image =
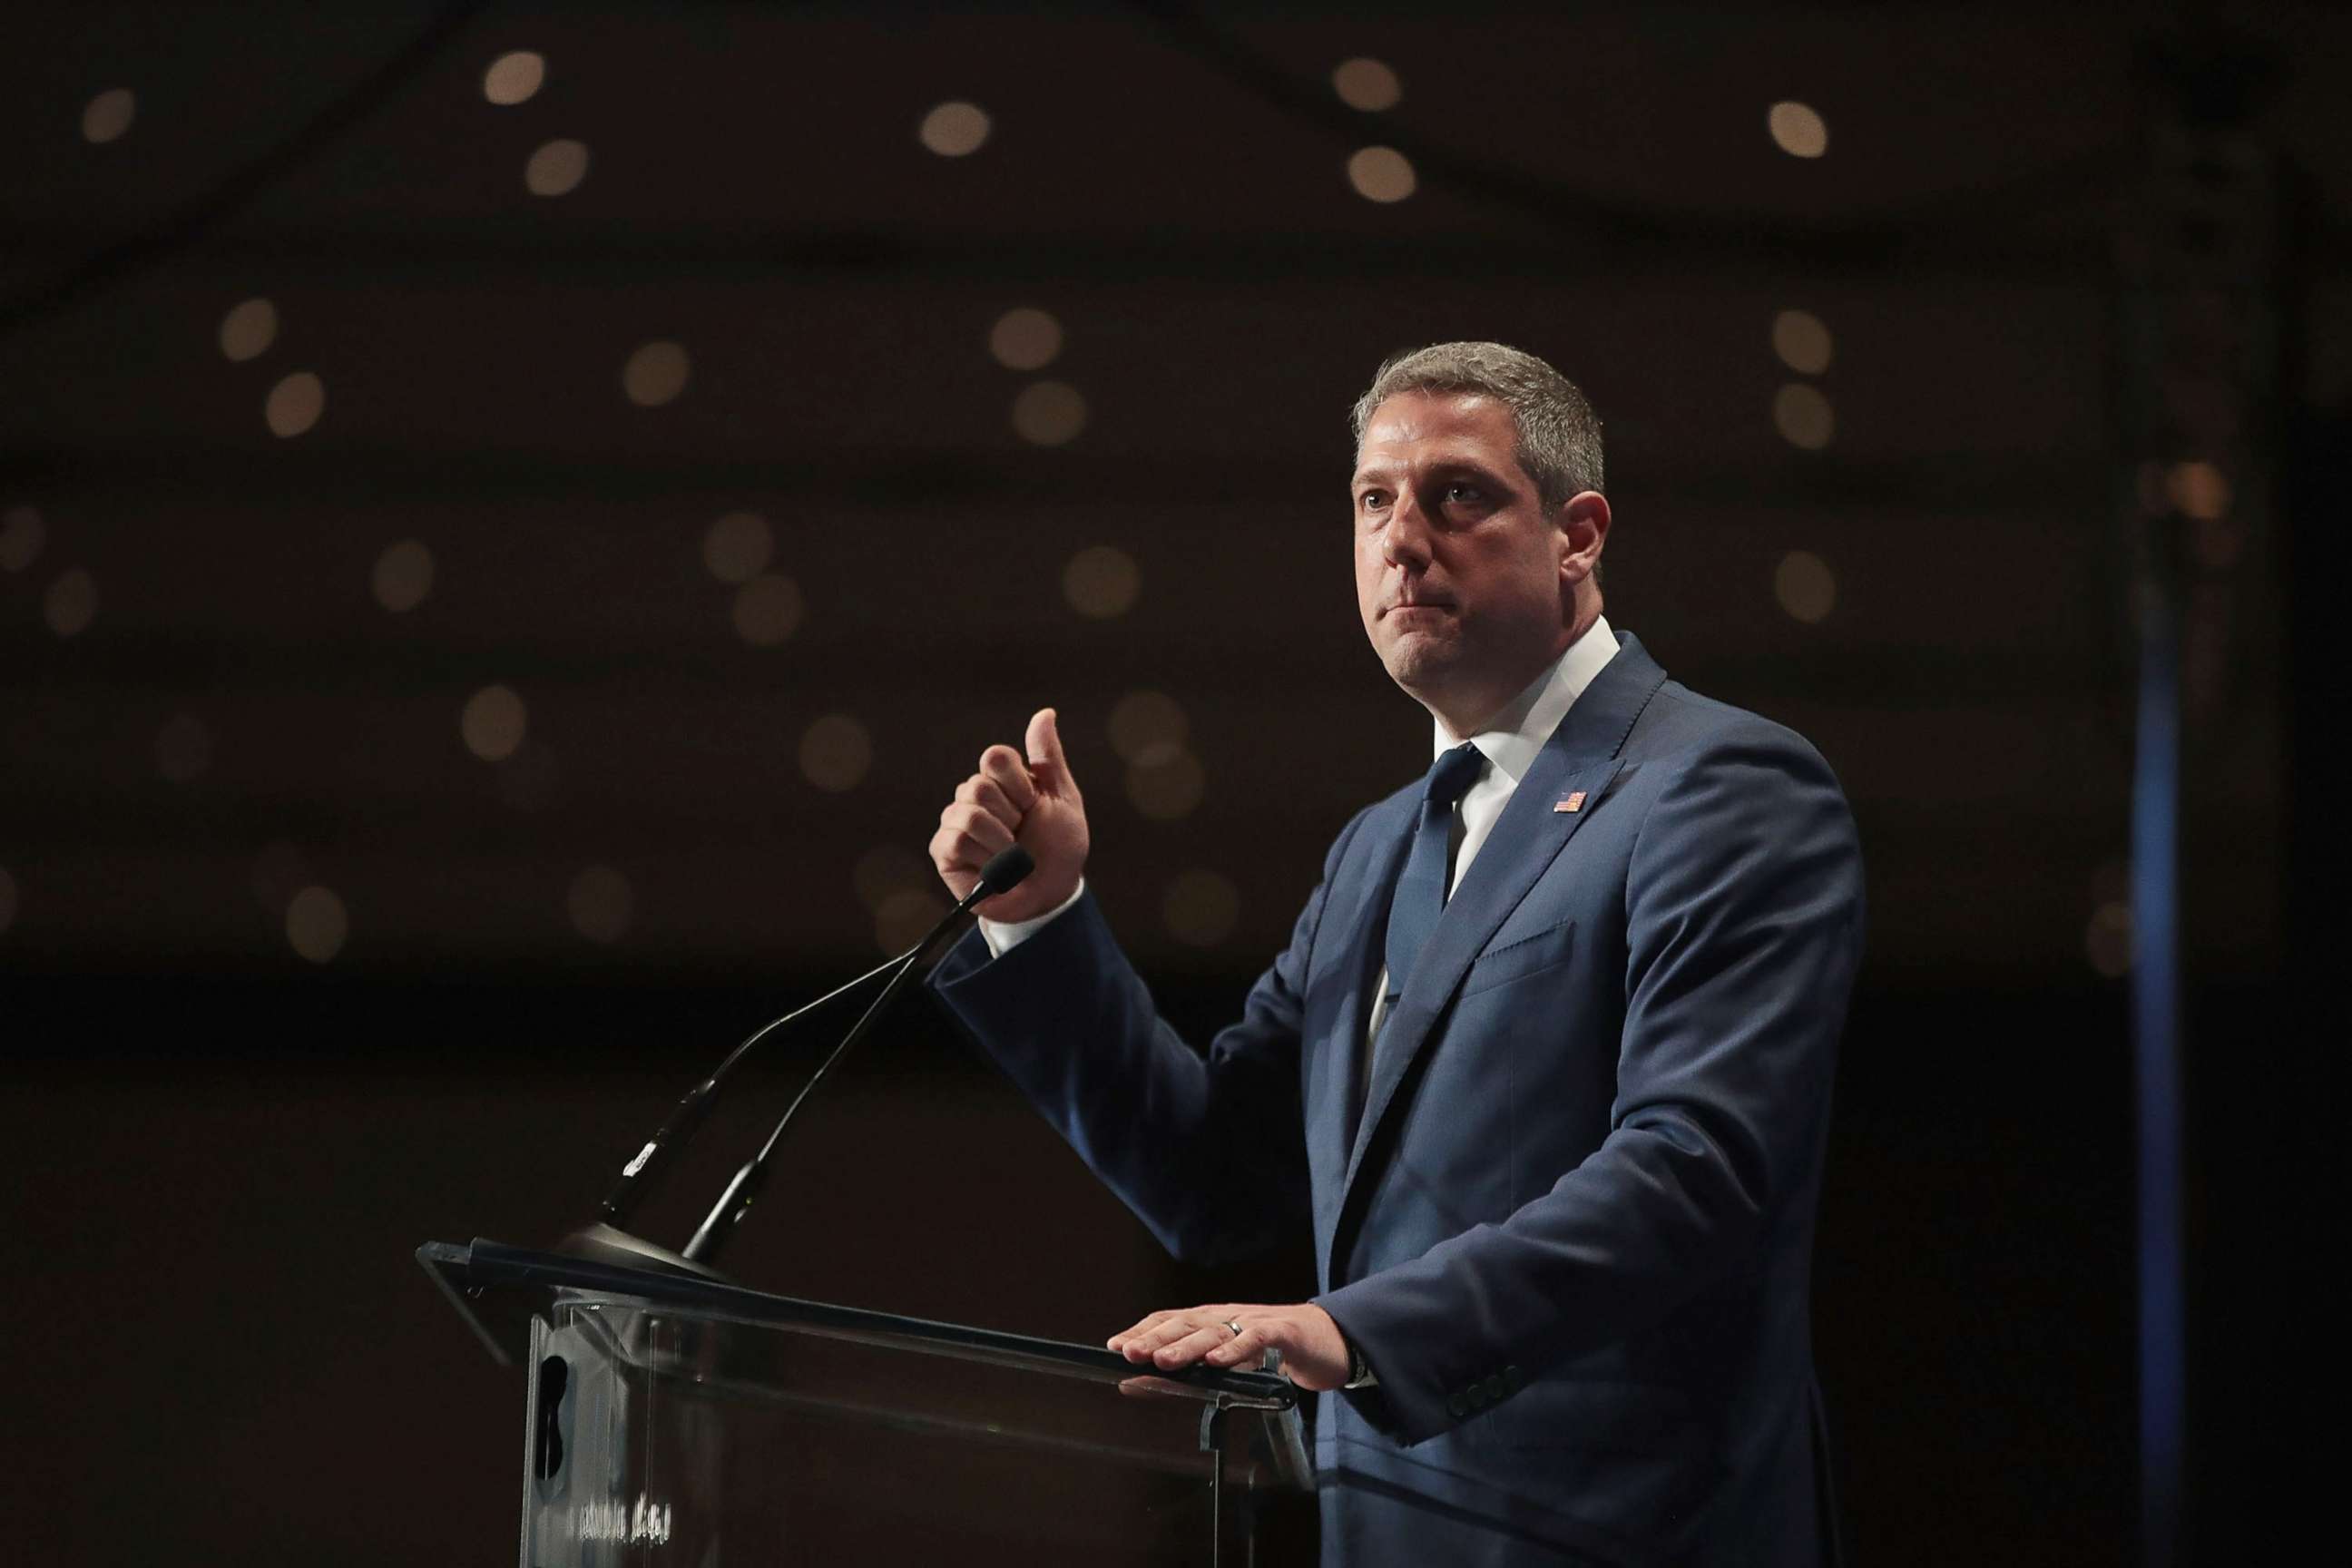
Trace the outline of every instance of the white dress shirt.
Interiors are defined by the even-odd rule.
[[[1553,667],[1544,671],[1472,736],[1454,736],[1442,721],[1433,721],[1433,757],[1469,740],[1486,761],[1481,773],[1455,805],[1454,852],[1446,885],[1449,894],[1491,832],[1518,783],[1569,709],[1619,649],[1604,615],[1570,646]],[[982,917],[977,924],[992,957],[1000,957],[1071,907],[1084,891],[1084,879],[1071,896],[1054,910],[1026,921],[999,922]],[[1374,990],[1369,1035],[1377,1035],[1387,985],[1385,967]]]

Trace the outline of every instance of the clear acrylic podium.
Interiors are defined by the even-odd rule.
[[[1255,1497],[1311,1483],[1294,1388],[1279,1376],[1192,1369],[1180,1378],[1144,1377],[1109,1351],[782,1298],[719,1279],[475,1241],[424,1246],[417,1255],[498,1359],[526,1370],[521,1568],[841,1564],[1234,1564],[1250,1562]]]

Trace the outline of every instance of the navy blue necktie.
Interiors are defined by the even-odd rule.
[[[1439,756],[1428,773],[1416,833],[1392,897],[1386,938],[1386,996],[1391,1009],[1436,926],[1447,900],[1454,806],[1482,772],[1485,760],[1474,744],[1465,743]]]

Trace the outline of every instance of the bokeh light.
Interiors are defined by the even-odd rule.
[[[914,946],[946,913],[950,906],[943,893],[908,887],[890,893],[875,913],[876,943],[885,953],[900,953]]]
[[[524,102],[540,91],[545,78],[545,58],[533,50],[516,50],[501,55],[489,65],[483,77],[482,89],[486,100],[494,105],[509,106]]]
[[[877,845],[860,857],[852,870],[853,886],[860,903],[869,910],[877,914],[891,897],[906,891],[928,891],[936,886],[936,873],[928,858],[901,844]]]
[[[387,546],[375,562],[371,574],[371,590],[378,605],[388,612],[400,615],[414,609],[430,595],[434,580],[435,562],[429,548],[415,539],[404,539]]]
[[[81,132],[86,140],[95,144],[105,144],[118,140],[129,131],[135,117],[137,100],[130,89],[116,88],[100,91],[89,100],[84,109],[81,120]]]
[[[772,555],[774,543],[770,523],[757,512],[740,510],[722,515],[709,525],[703,539],[702,554],[707,568],[719,581],[735,585],[748,583],[767,568]]]
[[[1130,764],[1125,779],[1130,802],[1140,815],[1157,820],[1172,820],[1185,816],[1196,808],[1204,794],[1205,775],[1198,760],[1189,752],[1179,750],[1147,764]]]
[[[852,789],[864,779],[874,759],[871,737],[863,724],[847,715],[829,714],[815,720],[803,733],[799,749],[799,762],[803,773],[814,786],[829,793],[841,793]]]
[[[1802,374],[1820,375],[1828,369],[1833,356],[1833,340],[1826,325],[1816,316],[1805,310],[1791,309],[1777,312],[1772,324],[1771,340],[1775,354],[1791,370]]]
[[[1332,85],[1337,95],[1350,107],[1367,112],[1383,111],[1394,107],[1402,99],[1402,87],[1397,74],[1390,66],[1375,58],[1359,57],[1343,61],[1332,73]]]
[[[272,434],[284,439],[298,437],[313,428],[323,413],[324,389],[320,376],[307,371],[291,373],[274,384],[265,402],[265,421]]]
[[[19,574],[28,569],[38,557],[46,541],[47,531],[44,520],[37,510],[30,507],[16,507],[0,515],[0,570]]]
[[[273,302],[266,298],[253,298],[233,306],[225,315],[218,329],[218,342],[224,355],[232,362],[248,362],[265,353],[276,340],[278,329],[278,314]]]
[[[1121,616],[1133,606],[1139,594],[1139,568],[1133,557],[1124,551],[1110,545],[1096,545],[1079,550],[1066,565],[1063,576],[1063,591],[1069,605],[1080,614],[1092,618],[1106,619]]]
[[[2118,978],[2129,973],[2133,961],[2133,928],[2130,907],[2119,900],[2097,905],[2088,921],[2084,938],[2086,956],[2093,968],[2105,977]]]
[[[1828,397],[1820,389],[1809,384],[1792,383],[1782,385],[1774,395],[1772,419],[1780,436],[1792,445],[1808,451],[1825,448],[1833,438],[1835,426],[1834,410]]]
[[[1795,100],[1784,100],[1772,104],[1768,112],[1768,130],[1775,144],[1784,153],[1799,158],[1812,159],[1824,155],[1828,143],[1828,132],[1822,117],[1811,106]]]
[[[43,617],[49,629],[60,637],[73,637],[87,629],[94,618],[99,603],[94,576],[86,569],[78,567],[62,572],[49,585],[43,596]]]
[[[1418,184],[1412,163],[1402,153],[1385,146],[1370,146],[1360,150],[1348,160],[1347,172],[1350,184],[1360,196],[1376,203],[1390,204],[1403,201],[1414,194]]]
[[[519,693],[506,685],[491,685],[471,694],[461,710],[459,729],[464,743],[474,755],[487,762],[499,762],[513,755],[522,744],[527,731],[527,707]]]
[[[1011,420],[1017,434],[1034,444],[1051,447],[1064,445],[1076,437],[1083,428],[1088,413],[1083,396],[1067,383],[1048,380],[1034,383],[1015,396]]]
[[[1051,363],[1058,354],[1064,343],[1064,331],[1057,320],[1045,310],[1021,306],[1004,312],[992,326],[990,335],[990,353],[1006,368],[1033,372]]]
[[[173,715],[159,730],[154,745],[158,770],[166,780],[174,783],[189,783],[208,770],[213,757],[212,737],[203,721],[194,714],[184,712]]]
[[[584,938],[602,946],[618,942],[629,930],[634,911],[634,889],[625,875],[610,866],[599,864],[586,867],[572,879],[567,895],[567,911],[575,929]]]
[[[2165,493],[2173,507],[2184,515],[2203,521],[2217,521],[2227,514],[2232,498],[2231,486],[2225,474],[2215,464],[2198,460],[2175,463],[2165,474]]]
[[[1805,551],[1794,551],[1784,555],[1774,572],[1774,594],[1782,609],[1794,619],[1808,624],[1817,624],[1828,616],[1835,604],[1835,581],[1830,568],[1820,556]]]
[[[977,151],[985,142],[992,130],[990,117],[979,107],[967,101],[956,100],[940,104],[927,112],[919,128],[919,137],[923,146],[934,153],[948,157],[961,157]]]
[[[288,940],[297,953],[310,963],[323,964],[331,961],[344,946],[349,933],[349,918],[344,903],[337,894],[325,887],[310,885],[296,892],[287,905],[285,924]]]
[[[1158,766],[1183,750],[1189,730],[1187,716],[1173,698],[1157,690],[1142,689],[1125,694],[1112,706],[1108,721],[1108,736],[1114,752],[1127,763],[1143,766]]]
[[[771,573],[751,579],[739,589],[733,604],[733,619],[738,634],[746,642],[756,647],[772,647],[791,637],[803,616],[803,596],[797,584],[788,576]]]
[[[666,340],[647,342],[633,352],[624,366],[622,381],[625,395],[638,406],[657,406],[672,402],[683,393],[691,374],[689,355],[680,343]]]
[[[527,160],[523,181],[530,195],[546,197],[563,196],[578,187],[585,178],[590,162],[590,151],[584,142],[569,138],[551,140],[535,150]]]
[[[1197,868],[1185,871],[1173,879],[1162,897],[1162,916],[1168,931],[1179,941],[1192,946],[1209,947],[1223,942],[1234,931],[1239,916],[1239,893],[1233,881],[1213,871]]]

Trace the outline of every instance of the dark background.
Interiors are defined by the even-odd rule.
[[[2030,6],[1192,8],[621,5],[17,8],[0,42],[0,1037],[8,1056],[6,1516],[27,1560],[501,1561],[511,1549],[520,1383],[494,1372],[409,1258],[425,1239],[545,1241],[573,1226],[673,1096],[752,1026],[877,961],[943,909],[919,852],[976,752],[1054,702],[1095,823],[1094,885],[1171,1017],[1205,1040],[1286,935],[1333,831],[1426,762],[1427,722],[1364,648],[1345,583],[1346,409],[1384,354],[1438,338],[1497,337],[1547,355],[1588,389],[1609,427],[1607,613],[1689,686],[1795,726],[1836,766],[1862,824],[1872,946],[1847,1032],[1817,1263],[1816,1339],[1861,1562],[2133,1562],[2137,1528],[2129,817],[2138,663],[2134,605],[2166,592],[2188,606],[2183,894],[2188,1014],[2190,1557],[2258,1558],[2304,1494],[2289,1420],[2307,1405],[2325,1054],[2342,1036],[2323,999],[2346,923],[2323,870],[2343,836],[2323,744],[2343,720],[2341,432],[2352,363],[2344,20],[2333,9]],[[1304,1293],[1305,1254],[1213,1274],[1180,1269],[918,997],[814,1101],[729,1265],[745,1281],[798,1295],[1084,1341],[1180,1300]],[[643,1230],[675,1244],[822,1049],[823,1027],[758,1059]],[[1051,312],[1059,352],[1028,370],[992,358],[991,331],[1016,307]],[[770,544],[747,591],[705,558],[714,522],[752,511]],[[642,404],[625,369],[647,342],[683,348],[684,389]],[[917,131],[944,101],[987,111],[981,146],[943,157]],[[1411,161],[1409,198],[1367,200],[1347,171],[1367,145]],[[514,49],[544,56],[545,83],[521,103],[487,101],[484,72]],[[576,189],[532,195],[525,163],[556,138],[590,149]],[[430,552],[430,591],[395,610],[375,586],[401,541]],[[755,643],[734,619],[741,592],[796,595],[789,636]],[[1362,56],[1393,68],[1392,107],[1350,108],[1332,71]],[[1827,153],[1792,157],[1766,128],[1784,99],[1820,112]],[[325,388],[316,423],[275,434],[272,389],[306,372]],[[461,716],[488,687],[520,699],[522,736],[467,734]],[[224,353],[224,318],[262,298],[277,329],[252,358]],[[1826,368],[1775,355],[1784,310],[1828,327]],[[1040,442],[1016,412],[1076,393],[1083,421]],[[1793,384],[1834,411],[1826,434],[1775,420]],[[129,127],[93,141],[94,100],[130,89]],[[2184,191],[2181,148],[2235,173]]]

